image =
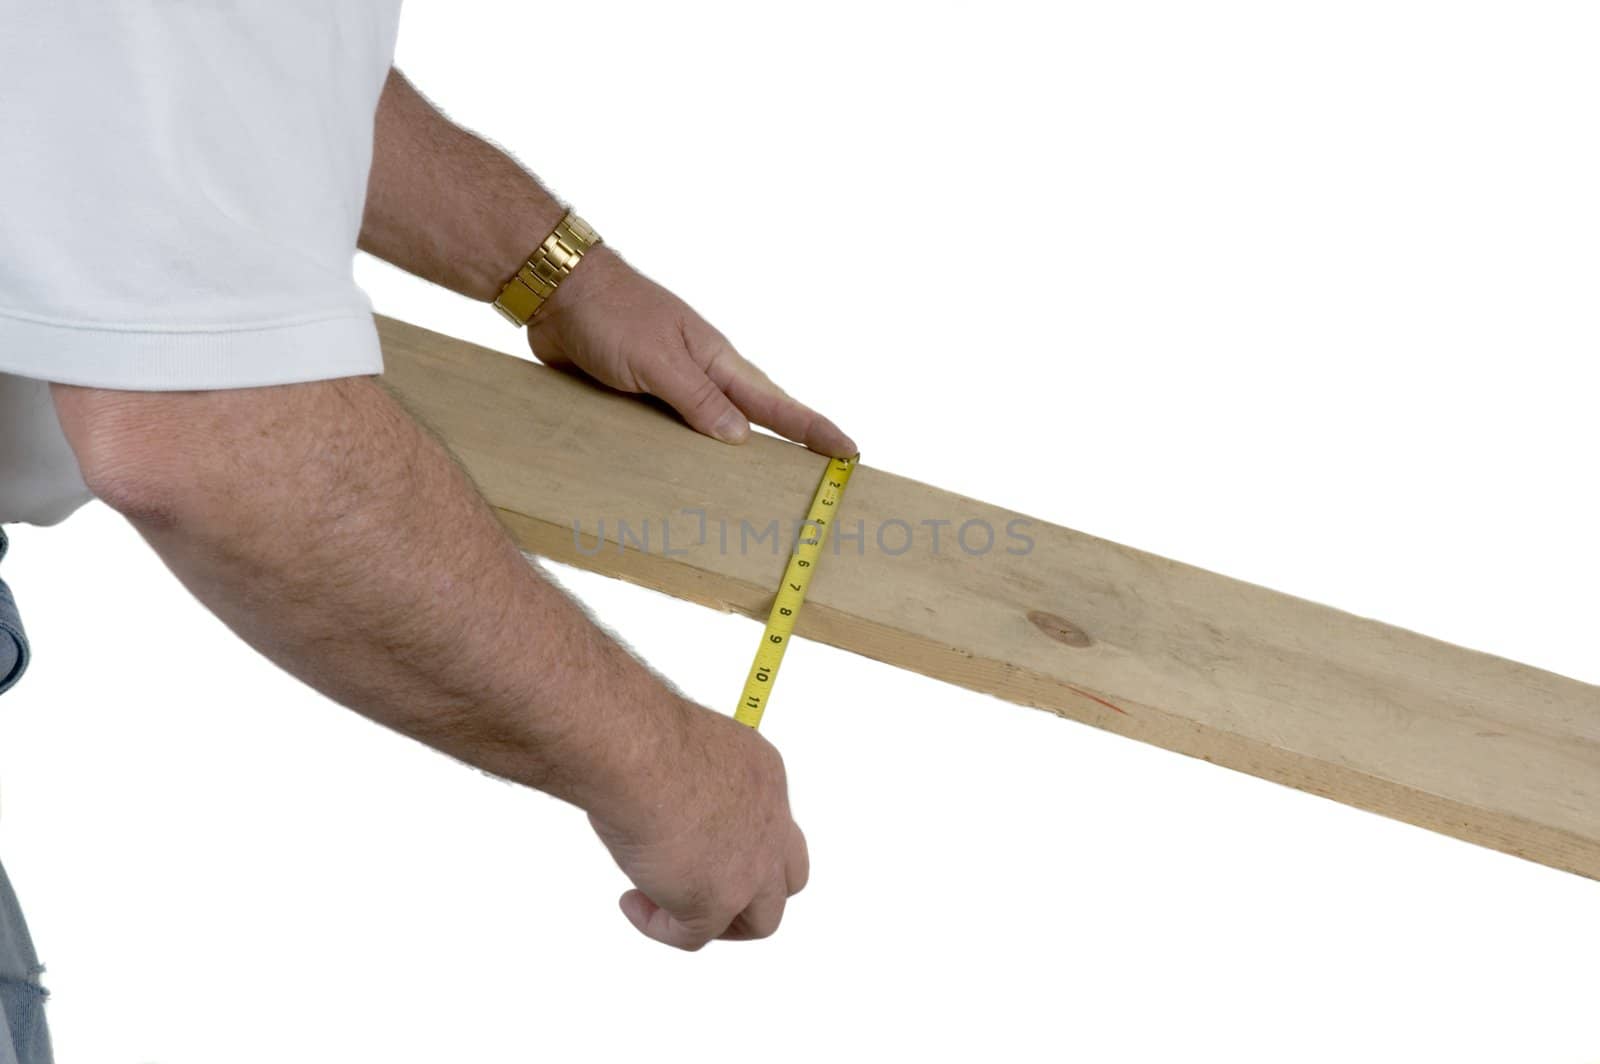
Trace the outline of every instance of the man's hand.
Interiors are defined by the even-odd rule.
[[[611,388],[656,396],[677,410],[695,429],[731,444],[745,441],[753,421],[820,452],[841,458],[857,454],[857,446],[830,421],[788,396],[682,300],[633,269],[604,244],[591,249],[535,317],[528,334],[531,349],[543,362],[572,364]],[[503,284],[555,227],[566,210],[537,180],[500,149],[447,120],[397,71],[391,72],[377,108],[376,141],[359,247],[415,274],[487,303],[496,298]]]
[[[696,430],[728,443],[744,443],[754,422],[821,453],[842,458],[858,453],[855,444],[832,422],[791,397],[734,349],[727,339],[682,300],[632,268],[603,244],[590,251],[529,326],[528,339],[533,353],[545,363],[574,365],[607,386],[627,392],[649,394],[669,403]]]
[[[621,909],[636,928],[651,938],[683,950],[697,950],[711,940],[764,938],[777,930],[788,897],[804,888],[810,869],[804,837],[790,815],[784,768],[778,751],[752,729],[704,708],[686,704],[685,741],[672,759],[678,763],[647,811],[615,816],[604,810],[590,811],[591,825],[636,887],[620,898]]]

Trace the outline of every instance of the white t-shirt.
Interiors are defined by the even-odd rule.
[[[261,386],[381,372],[381,356],[368,302],[351,272],[371,161],[374,112],[393,54],[401,0],[0,0],[0,521],[57,521],[86,497],[39,380],[135,390],[190,390]]]

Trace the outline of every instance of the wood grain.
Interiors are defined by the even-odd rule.
[[[898,666],[1546,864],[1600,879],[1600,688],[1330,609],[864,467],[855,473],[834,543],[813,582],[798,634]],[[457,454],[524,551],[634,582],[711,607],[763,618],[825,460],[800,448],[765,436],[736,449],[700,437],[657,408],[548,369],[395,321],[380,318],[389,385]]]

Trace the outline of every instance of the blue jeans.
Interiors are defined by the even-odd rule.
[[[28,646],[13,597],[7,585],[0,578],[0,694],[17,682],[26,667],[28,659]],[[0,526],[0,560],[4,559],[8,546],[8,541],[4,529]]]
[[[53,1057],[44,1014],[45,992],[39,980],[42,971],[15,895],[4,872],[0,867],[0,1064],[49,1064]]]
[[[16,897],[3,870],[0,866],[0,1064],[48,1064],[53,1059],[43,1011],[46,994],[39,981],[41,969]],[[28,647],[12,595],[4,582],[0,579],[0,693],[15,683],[20,677],[28,662]],[[0,527],[0,560],[9,545]]]

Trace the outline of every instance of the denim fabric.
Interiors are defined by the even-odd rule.
[[[52,1051],[44,1014],[44,1005],[47,994],[38,980],[42,971],[15,895],[2,867],[0,867],[0,1064],[52,1064]]]
[[[28,646],[12,594],[4,582],[0,579],[0,694],[12,686],[21,676],[28,663]],[[8,545],[4,529],[0,527],[0,559],[4,558]]]
[[[0,1064],[50,1064],[52,1053],[43,1011],[46,994],[39,981],[41,969],[17,900],[4,871],[0,866]],[[11,592],[0,580],[0,692],[15,683],[27,665],[28,648]],[[0,559],[4,558],[8,544],[4,530],[0,527]]]

